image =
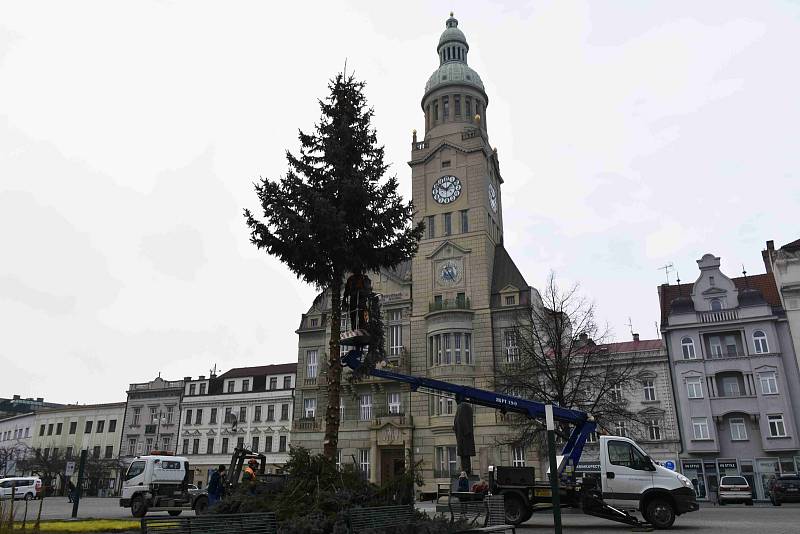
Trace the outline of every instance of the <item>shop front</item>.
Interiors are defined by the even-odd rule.
[[[722,476],[741,475],[748,481],[752,489],[753,498],[757,500],[769,500],[769,488],[773,479],[784,474],[794,474],[800,472],[800,456],[793,457],[744,459],[722,458],[685,459],[681,460],[681,472],[692,481],[698,499],[716,502],[719,483]]]

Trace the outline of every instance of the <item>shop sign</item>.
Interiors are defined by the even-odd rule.
[[[737,463],[734,459],[733,461],[729,460],[727,461],[719,461],[718,464],[720,469],[737,469]]]
[[[682,463],[684,471],[685,470],[701,470],[701,462],[697,461],[683,461]]]

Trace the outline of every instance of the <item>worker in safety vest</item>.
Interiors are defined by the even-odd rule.
[[[249,493],[253,494],[255,493],[256,475],[255,471],[258,466],[258,461],[255,459],[249,459],[247,467],[243,470],[243,474],[242,481],[246,488]]]

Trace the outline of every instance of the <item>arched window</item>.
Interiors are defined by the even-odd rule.
[[[694,344],[692,338],[687,336],[687,337],[682,338],[681,343],[682,349],[683,359],[696,359],[696,354]]]
[[[714,311],[718,311],[722,309],[722,305],[720,300],[716,298],[715,298],[710,301],[711,310]]]
[[[764,353],[768,353],[769,349],[765,333],[761,330],[756,330],[753,334],[753,339],[755,352],[759,354]]]

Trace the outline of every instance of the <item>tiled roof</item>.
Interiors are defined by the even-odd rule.
[[[652,339],[650,340],[629,341],[603,344],[599,345],[600,348],[606,348],[610,354],[632,352],[651,351],[663,349],[665,346],[661,339]]]
[[[286,374],[291,374],[296,373],[297,363],[286,363],[284,364],[279,364],[238,368],[234,368],[221,375],[220,378],[233,378]]]
[[[747,288],[760,290],[768,304],[775,307],[781,307],[781,299],[772,273],[765,273],[743,277],[738,277],[732,279],[737,289],[741,291]],[[662,284],[659,288],[659,298],[661,310],[661,325],[667,325],[672,301],[680,296],[687,297],[691,295],[693,284],[668,285]]]
[[[503,245],[497,245],[495,251],[492,285],[492,293],[499,293],[505,286],[512,285],[521,290],[526,290],[529,286]]]

